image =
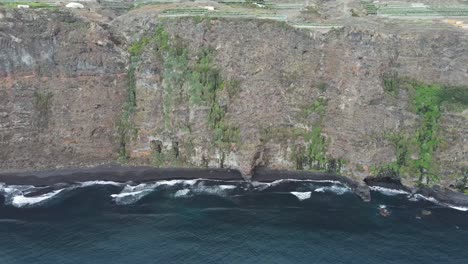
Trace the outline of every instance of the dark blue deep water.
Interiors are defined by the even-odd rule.
[[[405,194],[391,196],[373,192],[373,202],[365,203],[338,183],[286,182],[249,185],[245,183],[202,181],[185,182],[175,181],[143,184],[134,186],[130,184],[78,184],[67,186],[56,186],[52,189],[0,185],[0,242],[0,264],[26,264],[81,263],[104,264],[127,263],[132,264],[155,263],[359,263],[468,263],[468,212],[445,208],[423,200],[409,201]],[[386,218],[378,214],[380,205],[385,205],[391,215]],[[431,215],[423,215],[422,210],[429,210]]]

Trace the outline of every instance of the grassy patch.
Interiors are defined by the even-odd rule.
[[[326,111],[327,100],[323,98],[317,98],[319,99],[315,100],[301,109],[300,116],[300,117],[305,118],[309,117],[312,113],[318,113],[322,118]]]
[[[432,85],[428,85],[422,82],[414,80],[409,78],[401,77],[396,73],[388,73],[383,75],[382,80],[385,93],[395,96],[398,96],[401,89],[406,89],[410,94],[413,100],[419,97],[423,97],[426,95],[421,94],[421,87],[429,87],[429,90],[433,90],[432,98],[437,101],[437,103],[442,111],[450,111],[459,112],[468,109],[468,86],[452,86]],[[412,110],[416,112],[415,104],[412,104],[413,108]],[[439,87],[436,89],[433,87]]]
[[[144,48],[150,41],[150,39],[145,37],[142,40],[134,42],[130,47],[129,50],[129,54],[130,52],[131,56],[140,56]]]

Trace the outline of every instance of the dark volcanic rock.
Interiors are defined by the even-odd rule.
[[[354,189],[354,193],[358,195],[362,200],[366,202],[370,202],[371,200],[371,196],[369,187],[366,185],[359,185],[355,188]]]
[[[426,197],[430,197],[434,198],[441,203],[447,205],[463,207],[468,208],[468,195],[463,194],[449,189],[438,186],[434,186],[433,188],[426,187],[422,187],[417,190],[417,193],[422,195]]]
[[[411,192],[410,188],[407,187],[402,184],[400,178],[390,177],[385,176],[387,177],[366,177],[363,181],[369,186],[377,186],[386,188],[390,189],[403,190],[409,192]]]

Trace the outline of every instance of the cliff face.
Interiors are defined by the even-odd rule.
[[[125,97],[126,61],[109,39],[109,33],[93,23],[83,21],[76,16],[62,12],[42,11],[24,12],[11,10],[0,12],[0,164],[1,170],[24,170],[87,165],[116,159],[117,155],[114,136],[115,132],[114,122],[119,115]]]
[[[283,23],[255,20],[227,19],[163,19],[157,17],[157,11],[139,11],[124,14],[105,27],[69,13],[33,13],[3,12],[0,16],[0,95],[1,170],[17,170],[92,165],[114,161],[118,159],[134,164],[149,164],[161,166],[233,167],[249,175],[257,165],[280,169],[302,169],[327,170],[358,178],[368,176],[372,169],[394,164],[401,155],[395,138],[409,140],[424,129],[425,117],[414,110],[415,88],[407,88],[405,80],[417,80],[426,84],[455,85],[463,98],[468,92],[464,86],[468,79],[468,36],[462,30],[446,28],[432,29],[414,23],[401,26],[357,19],[343,28],[324,32],[313,30],[295,29]],[[437,121],[437,136],[439,140],[433,156],[434,168],[448,184],[450,176],[468,164],[468,127],[466,105],[456,108],[445,107]],[[421,144],[415,144],[404,157],[412,162],[421,159]],[[418,176],[408,169],[408,182]]]

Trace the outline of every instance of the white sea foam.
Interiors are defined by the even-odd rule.
[[[282,179],[280,180],[276,180],[272,182],[268,183],[264,182],[255,182],[255,181],[251,183],[254,188],[259,191],[262,191],[270,187],[272,187],[285,182],[289,182],[310,183],[330,183],[336,185],[341,185],[345,186],[347,185],[339,181],[329,180],[321,180],[301,179]],[[348,187],[343,187],[346,188]]]
[[[144,183],[134,186],[130,185],[126,185],[119,194],[112,194],[111,196],[116,203],[121,205],[125,205],[132,204],[140,200],[144,197],[156,190],[158,188],[163,186],[167,187],[171,187],[179,184],[183,186],[192,186],[196,184],[200,179],[196,179],[194,180],[167,180],[159,181],[152,183]]]
[[[187,196],[190,191],[190,189],[183,189],[176,191],[174,195],[174,197],[183,197]]]
[[[227,190],[229,190],[229,188],[220,188],[222,187],[218,185],[206,186],[202,184],[198,184],[200,185],[194,186],[191,190],[192,192],[198,194],[206,194],[220,196],[226,196],[227,194]]]
[[[221,188],[223,190],[231,190],[236,188],[236,186],[234,185],[218,185],[220,189]]]
[[[310,191],[308,192],[290,192],[291,194],[295,196],[301,201],[308,199],[311,197],[311,193]]]
[[[409,198],[410,201],[417,201],[421,199],[428,201],[433,203],[444,207],[448,207],[456,210],[463,211],[468,211],[468,207],[465,207],[453,205],[446,203],[441,202],[436,199],[433,197],[428,197],[420,194],[416,194]]]
[[[377,186],[369,186],[370,190],[375,191],[377,191],[385,195],[393,196],[394,195],[406,195],[411,194],[408,192],[403,190],[393,189]]]
[[[320,193],[328,192],[332,192],[338,195],[341,195],[351,191],[351,189],[345,186],[341,186],[333,185],[331,186],[321,187],[314,190],[314,192],[322,192]]]
[[[11,200],[10,204],[16,207],[24,207],[28,206],[37,205],[48,200],[49,200],[63,191],[65,189],[59,189],[61,190],[56,190],[48,193],[37,196],[31,197],[26,197],[23,195],[14,195]]]
[[[195,179],[193,180],[168,180],[158,181],[154,183],[157,186],[165,185],[169,186],[173,186],[178,184],[187,185],[193,185],[197,183],[200,179]]]
[[[21,194],[26,191],[33,189],[34,189],[34,186],[28,185],[14,185],[6,186],[8,185],[3,185],[2,187],[1,185],[0,192],[2,193],[6,196],[8,196],[16,194]]]
[[[153,191],[157,186],[154,184],[147,184],[143,183],[135,186],[127,185],[126,185],[119,194],[112,194],[111,196],[116,203],[119,204],[123,205],[135,203],[145,196]]]
[[[446,206],[456,210],[463,211],[468,211],[468,207],[455,206],[453,205],[446,204]]]
[[[81,182],[80,185],[81,187],[85,187],[99,185],[107,185],[120,186],[124,184],[112,181],[87,181],[85,182]]]

